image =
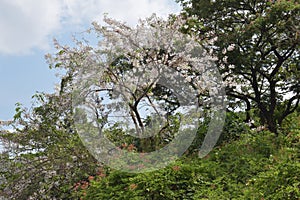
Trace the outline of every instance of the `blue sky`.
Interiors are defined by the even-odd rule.
[[[52,46],[52,42],[53,38],[57,38],[60,43],[66,44],[70,43],[72,35],[86,30],[90,25],[92,21],[97,21],[101,23],[102,16],[107,12],[110,17],[127,22],[130,25],[135,25],[139,18],[149,17],[152,13],[156,13],[160,16],[166,16],[170,13],[178,13],[180,9],[179,5],[174,2],[176,0],[75,0],[0,0],[0,86],[0,120],[11,120],[14,114],[15,103],[19,102],[29,108],[31,104],[31,98],[37,91],[42,92],[53,92],[55,84],[60,81],[54,74],[58,72],[49,69],[44,57],[45,53],[54,53]]]

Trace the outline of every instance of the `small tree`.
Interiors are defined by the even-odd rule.
[[[191,0],[177,0],[183,4],[185,13],[189,16],[194,16],[194,19],[189,21],[183,29],[187,33],[199,35],[199,37],[213,39],[214,41],[213,45],[206,45],[207,48],[211,50],[212,54],[218,57],[218,65],[224,80],[227,84],[227,95],[230,96],[235,103],[241,103],[244,105],[238,104],[239,108],[244,107],[248,112],[252,109],[257,109],[262,124],[267,126],[271,131],[276,133],[283,120],[297,109],[300,99],[300,78],[299,51],[300,37],[299,26],[300,6],[297,0],[282,0],[278,1],[254,0],[245,1],[233,0],[203,0],[199,1]],[[248,115],[248,121],[251,115]],[[235,84],[232,83],[234,79]]]
[[[86,178],[88,174],[95,174],[98,166],[97,162],[89,153],[83,145],[78,135],[72,126],[72,112],[69,95],[65,94],[58,95],[56,94],[37,94],[35,97],[37,103],[30,112],[25,110],[19,105],[17,106],[14,121],[9,124],[15,130],[9,132],[4,129],[0,134],[0,139],[5,145],[0,162],[0,177],[5,179],[1,180],[0,195],[8,199],[70,199],[73,191],[73,184]]]

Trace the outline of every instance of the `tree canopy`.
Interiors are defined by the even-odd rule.
[[[238,107],[241,108],[241,105],[248,111],[255,109],[262,125],[266,124],[271,131],[277,132],[278,127],[287,116],[295,111],[299,105],[300,97],[300,76],[299,51],[300,37],[299,26],[300,6],[298,1],[292,0],[269,1],[261,0],[237,1],[239,0],[217,0],[213,1],[209,0],[198,1],[194,0],[178,0],[183,4],[185,14],[194,17],[185,27],[184,31],[191,34],[195,34],[202,38],[214,40],[214,44],[205,46],[212,51],[213,55],[218,57],[218,66],[224,80],[227,84],[226,94],[231,97],[234,102],[240,102]]]
[[[96,153],[98,158],[110,163],[111,155],[107,156],[105,152],[110,152],[114,147],[106,138],[105,133],[113,128],[118,128],[122,130],[129,136],[135,137],[133,142],[140,152],[145,152],[145,157],[150,156],[147,152],[157,150],[165,145],[164,156],[166,161],[170,145],[176,147],[178,154],[183,153],[194,139],[189,136],[187,129],[194,135],[197,131],[197,122],[201,117],[201,111],[208,107],[216,113],[221,109],[220,115],[215,114],[211,124],[218,120],[218,126],[210,130],[209,143],[206,148],[211,149],[216,142],[224,119],[224,94],[220,77],[214,63],[214,59],[200,46],[195,37],[181,33],[180,29],[186,21],[180,16],[171,16],[167,21],[154,15],[138,23],[137,27],[129,27],[124,23],[105,17],[106,26],[94,23],[93,31],[100,39],[99,44],[94,46],[78,41],[78,45],[74,48],[58,45],[58,54],[49,57],[50,64],[67,70],[69,80],[65,79],[64,90],[72,93],[73,105],[81,115],[77,128],[81,137],[91,151]],[[158,167],[161,159],[157,159],[160,155],[152,157],[156,161],[154,166]],[[176,137],[185,131],[185,139]],[[86,120],[81,120],[85,112]],[[103,141],[100,146],[96,141]],[[125,160],[128,155],[122,156]]]

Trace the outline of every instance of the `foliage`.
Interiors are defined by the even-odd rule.
[[[226,114],[226,118],[223,130],[221,135],[218,141],[217,145],[226,143],[230,143],[231,141],[238,140],[242,134],[250,133],[250,129],[248,124],[246,124],[244,120],[245,116],[245,113],[241,112],[227,112]]]
[[[225,123],[224,124],[223,129],[217,142],[215,146],[217,147],[231,142],[239,139],[242,134],[250,133],[250,129],[248,125],[244,121],[245,113],[241,112],[239,113],[231,112],[227,112],[226,115]],[[203,142],[208,130],[210,119],[209,117],[206,117],[199,125],[195,139],[186,153],[186,155],[188,155],[196,153]]]
[[[299,185],[299,147],[294,144],[299,144],[299,131],[294,131],[291,137],[284,139],[277,137],[272,133],[268,132],[257,132],[253,131],[251,135],[248,133],[240,135],[240,139],[225,144],[217,148],[206,157],[202,159],[191,157],[184,157],[167,167],[155,172],[139,174],[129,174],[115,170],[111,170],[104,176],[94,178],[89,184],[89,186],[76,192],[83,199],[172,199],[279,199],[298,199],[300,190]]]
[[[46,56],[51,67],[62,68],[67,72],[62,78],[59,91],[55,94],[35,94],[36,104],[28,111],[18,104],[14,120],[9,124],[15,128],[13,132],[1,131],[0,139],[6,143],[5,151],[1,153],[0,184],[0,195],[10,199],[200,199],[300,199],[299,190],[299,144],[300,140],[299,121],[299,92],[299,4],[295,1],[249,1],[223,0],[209,1],[179,0],[183,3],[188,19],[183,15],[170,17],[167,21],[154,16],[142,21],[134,29],[121,22],[105,17],[105,27],[94,22],[92,30],[101,39],[99,45],[92,46],[86,41],[76,41],[76,47],[63,46],[56,42],[57,54]],[[150,161],[142,158],[143,165],[134,165],[137,161],[130,153],[137,152],[150,152],[161,148],[173,140],[179,126],[190,121],[190,113],[183,117],[178,108],[185,105],[185,101],[180,102],[181,96],[190,103],[190,98],[196,96],[197,107],[210,108],[208,96],[220,92],[214,82],[220,81],[216,73],[210,73],[212,61],[216,61],[227,87],[231,108],[241,110],[245,108],[247,112],[228,112],[226,124],[217,147],[202,160],[195,156],[194,151],[203,140],[209,125],[207,109],[197,116],[201,125],[198,130],[198,137],[190,148],[191,152],[164,168],[150,173],[131,174],[104,167],[88,153],[82,142],[77,130],[90,132],[87,144],[94,145],[93,139],[103,135],[113,142],[117,148],[129,152],[128,160],[132,163],[129,167],[146,168]],[[262,124],[267,124],[269,129],[278,136],[268,131],[250,130],[243,122],[244,114],[249,120],[250,110],[254,116],[257,110]],[[109,124],[120,112],[130,119]],[[144,111],[138,109],[146,105],[153,112],[148,116],[143,116]],[[91,112],[88,113],[79,105],[84,102]],[[160,134],[148,139],[149,133],[156,131]],[[174,72],[181,75],[182,79],[176,79]],[[161,126],[157,122],[159,118],[165,123]],[[219,99],[223,107],[224,98]],[[190,129],[182,131],[187,135]],[[175,94],[173,87],[180,92]],[[208,50],[203,50],[201,44]],[[191,92],[186,94],[179,91]],[[179,80],[179,87],[175,87]],[[286,99],[288,93],[291,97]]]
[[[215,42],[211,45],[204,44],[209,49],[213,55],[218,57],[218,66],[225,82],[227,82],[227,89],[226,94],[230,96],[232,108],[243,108],[247,111],[253,109],[257,109],[262,125],[267,125],[272,132],[277,132],[278,126],[280,126],[285,118],[299,107],[300,96],[299,85],[300,74],[299,55],[300,36],[299,27],[300,5],[297,0],[274,0],[276,1],[256,0],[243,1],[235,0],[204,0],[200,1],[192,0],[178,0],[183,6],[186,15],[195,17],[183,27],[183,31],[187,33],[199,35],[199,37],[208,39]]]
[[[30,198],[35,199],[62,199],[67,198],[71,195],[73,184],[72,183],[85,178],[87,174],[95,173],[97,164],[95,160],[87,151],[82,144],[78,136],[71,125],[72,123],[71,111],[67,100],[67,96],[52,94],[54,95],[37,94],[35,96],[37,103],[29,113],[19,105],[16,109],[16,114],[14,120],[11,125],[14,127],[14,131],[10,132],[4,131],[0,134],[1,139],[5,144],[5,150],[2,154],[1,163],[1,175],[5,178],[1,185],[0,195],[10,199],[26,199]]]

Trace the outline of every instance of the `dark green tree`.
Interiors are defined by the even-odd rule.
[[[280,126],[285,118],[299,107],[300,95],[300,70],[299,57],[300,31],[299,27],[300,15],[300,6],[298,0],[280,0],[275,1],[259,0],[247,0],[243,1],[235,0],[178,0],[184,7],[184,14],[192,18],[189,22],[183,29],[186,33],[196,34],[203,38],[213,41],[210,45],[206,45],[206,48],[210,49],[213,55],[218,57],[218,66],[220,71],[223,75],[224,81],[227,85],[227,93],[232,104],[240,108],[242,107],[247,111],[256,110],[262,125],[266,125],[270,131],[277,133]],[[250,119],[249,113],[246,120]]]

